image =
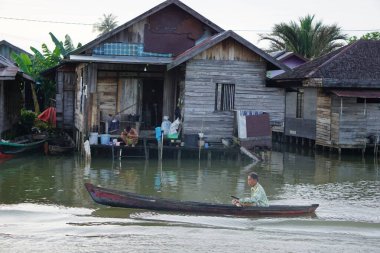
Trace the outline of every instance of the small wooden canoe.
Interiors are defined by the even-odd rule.
[[[67,132],[63,132],[52,138],[48,141],[48,154],[53,155],[59,155],[71,153],[74,151],[75,147],[75,143],[71,137],[71,136],[66,133]]]
[[[24,135],[26,136],[21,136],[9,141],[1,140],[0,143],[0,151],[4,154],[16,154],[21,153],[28,150],[38,149],[42,147],[43,143],[46,142],[46,137],[45,139],[41,139],[35,140],[32,135]]]
[[[231,204],[212,204],[199,202],[183,201],[179,201],[146,196],[132,193],[98,187],[86,182],[85,186],[94,201],[100,204],[114,207],[131,208],[165,211],[185,212],[224,215],[249,216],[284,216],[307,215],[313,214],[319,205],[316,204],[305,206],[276,205],[272,205],[268,207],[237,207]]]

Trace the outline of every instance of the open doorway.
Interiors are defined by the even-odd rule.
[[[142,95],[143,110],[142,114],[143,120],[143,129],[153,129],[156,127],[161,125],[163,108],[163,80],[143,80],[143,97]]]

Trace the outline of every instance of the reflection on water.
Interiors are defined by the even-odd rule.
[[[380,236],[380,193],[379,166],[371,158],[363,160],[352,156],[340,158],[324,154],[285,151],[271,153],[267,162],[254,164],[229,160],[164,160],[162,164],[154,160],[132,160],[113,161],[109,159],[94,159],[87,164],[79,157],[56,157],[34,156],[11,160],[0,163],[0,252],[25,252],[25,248],[40,252],[59,252],[142,251],[187,251],[191,252],[220,251],[225,252],[227,245],[237,251],[246,251],[251,249],[246,241],[255,242],[261,250],[282,252],[297,251],[325,252],[330,251],[363,252],[376,250]],[[274,218],[251,218],[203,216],[174,213],[151,212],[142,210],[114,208],[97,205],[90,198],[83,185],[86,181],[105,187],[174,199],[221,203],[230,203],[230,195],[244,196],[250,192],[246,182],[247,173],[253,170],[257,172],[272,204],[305,204],[320,203],[316,217]],[[329,240],[333,235],[334,243]],[[200,245],[199,240],[206,241]]]

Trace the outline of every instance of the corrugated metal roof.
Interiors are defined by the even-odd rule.
[[[16,67],[7,67],[3,68],[0,68],[0,80],[11,80],[15,79],[15,75],[16,76],[18,72],[18,68]]]
[[[0,55],[0,67],[3,67],[14,66],[14,63],[12,62],[8,59],[2,55]]]
[[[17,74],[21,74],[23,78],[33,81],[33,79],[29,76],[24,73],[8,59],[0,55],[0,80],[13,80],[15,79]]]
[[[380,91],[376,90],[331,90],[333,91],[331,92],[340,97],[349,97],[366,98],[380,98]]]

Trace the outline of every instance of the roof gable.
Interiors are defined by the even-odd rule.
[[[102,35],[78,49],[71,52],[70,55],[78,54],[82,54],[88,50],[108,40],[112,37],[125,30],[135,24],[142,21],[147,18],[171,6],[175,6],[179,8],[187,13],[208,27],[216,32],[220,32],[224,30],[218,26],[195,11],[189,7],[178,0],[168,0],[156,6],[135,18],[131,20],[109,32],[103,35]]]
[[[238,42],[248,49],[261,57],[274,66],[281,69],[288,70],[289,68],[269,55],[246,40],[234,32],[229,30],[215,35],[211,37],[206,39],[200,43],[174,58],[173,62],[168,65],[167,69],[169,70],[189,60],[210,48],[218,44],[223,41],[231,38],[232,39]]]
[[[22,53],[26,54],[30,57],[32,56],[31,54],[20,48],[12,44],[5,40],[1,40],[0,43],[0,55],[2,55],[7,58],[7,59],[12,60],[11,57],[11,53],[14,52],[18,54]]]

